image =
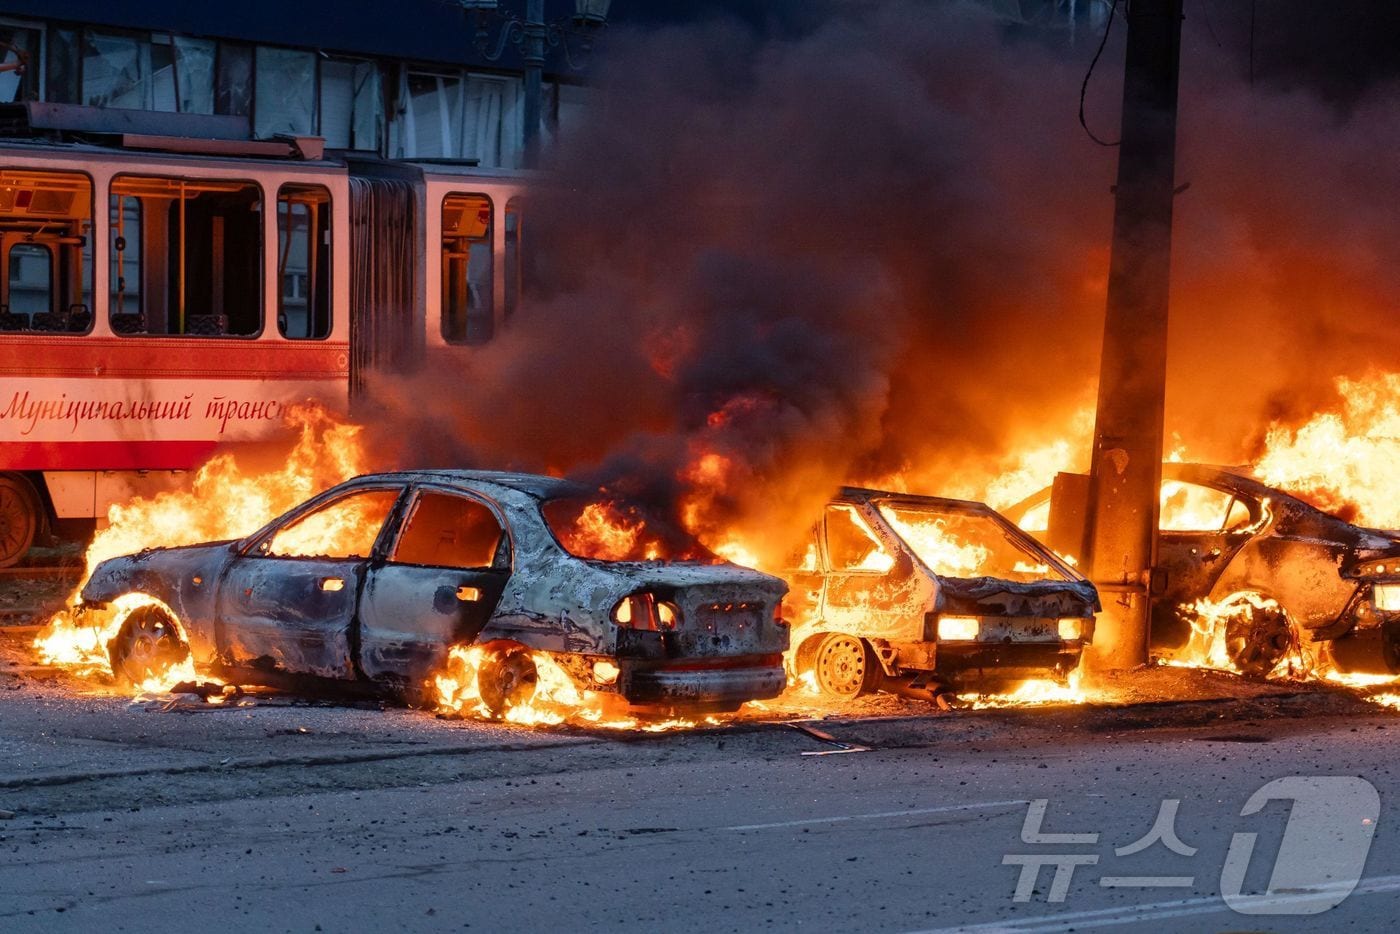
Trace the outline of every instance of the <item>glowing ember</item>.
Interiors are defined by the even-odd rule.
[[[197,471],[188,490],[167,492],[148,499],[141,498],[110,508],[108,527],[98,532],[86,553],[84,582],[102,560],[144,549],[243,538],[318,491],[366,471],[359,426],[340,422],[318,405],[295,407],[288,416],[289,424],[299,432],[295,446],[276,469],[258,473],[240,466],[237,455],[227,453],[216,456]],[[68,608],[52,617],[33,643],[43,663],[71,668],[83,675],[110,674],[107,645],[128,613],[153,599],[139,593],[120,598],[104,610]],[[195,678],[193,666],[168,680],[170,684]],[[318,529],[323,544],[330,529]],[[77,590],[68,601],[76,604]]]
[[[989,694],[960,694],[958,699],[976,709],[1054,704],[1079,704],[1087,702],[1090,698],[1089,692],[1081,686],[1081,673],[1077,670],[1072,672],[1064,683],[1049,679],[1034,679],[1023,682],[1009,692]]]
[[[496,712],[483,696],[480,676],[483,668],[491,662],[493,648],[481,645],[455,645],[450,650],[445,669],[433,678],[438,711],[444,715],[503,720],[510,723],[534,727],[565,724],[598,728],[655,732],[694,728],[700,725],[718,725],[724,722],[714,717],[695,719],[676,718],[651,720],[609,713],[609,696],[578,689],[572,678],[545,652],[527,652],[533,667],[534,690],[524,690],[518,699],[504,703],[504,710]]]

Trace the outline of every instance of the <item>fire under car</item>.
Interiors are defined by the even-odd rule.
[[[1096,589],[1067,563],[983,503],[853,488],[845,488],[833,499],[785,574],[790,584],[796,671],[825,694],[844,699],[881,689],[921,690],[930,693],[999,687],[1032,678],[1063,678],[1077,666],[1083,647],[1091,640],[1098,603]]]
[[[1191,646],[1200,601],[1209,601],[1222,628],[1226,659],[1244,674],[1263,677],[1291,659],[1315,664],[1325,652],[1341,670],[1400,673],[1400,533],[1358,527],[1250,476],[1247,468],[1166,462],[1163,469],[1157,558],[1151,596],[1151,642],[1155,654],[1170,658]],[[1086,475],[1061,473],[1052,485],[1009,509],[1007,515],[1061,553],[1083,555],[1089,482]]]
[[[538,677],[529,654],[545,652],[584,690],[614,694],[632,706],[674,710],[733,710],[747,701],[777,696],[785,686],[783,659],[790,633],[781,613],[786,584],[774,577],[723,562],[682,531],[644,516],[640,509],[562,480],[531,475],[443,470],[366,475],[333,487],[241,540],[148,550],[102,562],[82,590],[83,606],[105,606],[132,592],[152,598],[127,617],[108,645],[114,675],[133,684],[183,658],[249,684],[353,684],[419,701],[454,644],[478,644],[487,652],[478,674],[482,696],[495,713],[530,699]]]

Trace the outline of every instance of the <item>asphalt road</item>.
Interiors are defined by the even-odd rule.
[[[853,752],[782,723],[747,722],[719,729],[649,736],[516,729],[395,709],[299,704],[269,697],[250,707],[211,710],[131,703],[13,667],[0,681],[0,807],[15,814],[0,822],[0,931],[525,931],[625,926],[641,930],[1074,930],[1129,928],[1196,931],[1391,930],[1400,901],[1400,848],[1394,838],[1400,718],[1357,701],[1315,695],[1159,705],[941,713],[907,702],[896,717],[836,717],[819,725]],[[1290,814],[1287,800],[1242,818],[1246,801],[1267,782],[1287,776],[1359,776],[1379,790],[1378,814],[1360,797],[1327,790],[1309,836],[1300,837],[1305,865],[1322,871],[1363,826],[1374,833],[1360,886],[1325,915],[1239,915],[1221,900],[1221,876],[1236,833],[1259,833],[1238,892],[1264,891]],[[1161,842],[1119,855],[1153,827],[1165,799],[1176,799],[1177,854]],[[1324,900],[1294,880],[1253,908],[1298,912]],[[1045,800],[1040,834],[1099,834],[1094,840],[1047,840],[1025,822],[1036,800]],[[1015,900],[1026,856],[1051,859]],[[1053,900],[1056,856],[1072,860],[1061,900]]]

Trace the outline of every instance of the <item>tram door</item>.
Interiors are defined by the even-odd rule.
[[[391,373],[406,372],[421,355],[420,303],[415,295],[418,241],[414,186],[406,180],[351,176],[350,183],[351,264],[350,275],[350,393],[352,402],[363,395],[368,375],[377,372]]]

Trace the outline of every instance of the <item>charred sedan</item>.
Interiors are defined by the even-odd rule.
[[[1199,634],[1201,612],[1209,612],[1223,632],[1225,655],[1243,674],[1267,675],[1306,645],[1327,650],[1342,669],[1400,672],[1400,534],[1359,527],[1249,476],[1247,469],[1169,462],[1163,465],[1157,568],[1154,577],[1151,636],[1154,651],[1169,657],[1186,649]],[[1062,473],[1053,485],[1010,509],[1009,516],[1062,553],[1082,554],[1089,477]]]
[[[616,694],[628,703],[669,709],[722,710],[779,694],[786,684],[782,660],[789,634],[780,612],[786,585],[777,578],[722,562],[692,538],[618,501],[555,478],[490,472],[424,471],[361,476],[324,492],[242,540],[151,550],[102,562],[82,590],[84,605],[103,605],[135,592],[152,599],[127,617],[108,647],[114,673],[133,683],[184,657],[249,682],[354,684],[419,700],[453,644],[478,644],[487,650],[480,691],[496,712],[533,685],[529,651],[546,652],[582,689]]]
[[[1064,676],[1077,665],[1083,646],[1091,640],[1098,601],[1094,587],[1056,556],[983,503],[847,488],[826,507],[824,516],[786,574],[793,587],[795,666],[824,693],[845,698],[893,685],[936,692],[970,685],[989,686],[1038,677]]]

